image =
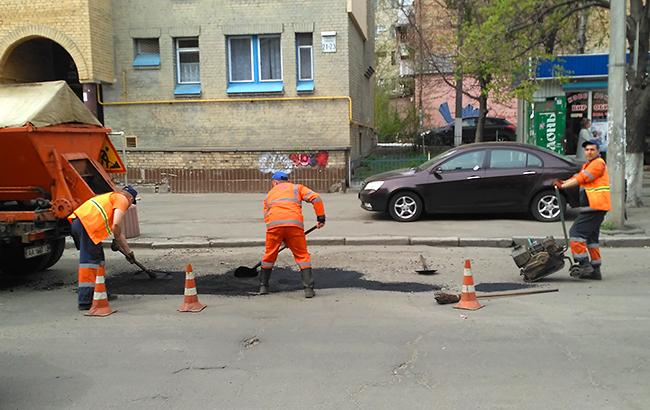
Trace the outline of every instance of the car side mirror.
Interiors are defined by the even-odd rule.
[[[441,167],[437,167],[433,169],[432,173],[436,175],[438,175],[442,174],[443,171]]]

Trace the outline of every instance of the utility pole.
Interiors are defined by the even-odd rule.
[[[625,125],[624,121],[626,109],[625,98],[626,87],[625,68],[626,46],[626,1],[618,0],[610,2],[610,38],[608,84],[608,168],[610,180],[610,190],[612,202],[612,208],[606,220],[618,228],[625,226]]]
[[[462,102],[463,82],[463,76],[458,64],[458,59],[457,57],[455,69],[456,73],[455,102],[455,112],[454,135],[454,146],[460,146],[462,143],[462,114],[463,106]],[[462,33],[462,25],[464,18],[464,0],[458,0],[458,4],[457,41],[457,56],[460,54],[460,50],[463,42]]]

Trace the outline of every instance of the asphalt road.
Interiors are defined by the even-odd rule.
[[[110,304],[119,311],[108,318],[87,318],[75,309],[75,253],[68,250],[60,263],[47,273],[20,278],[0,277],[0,409],[167,409],[212,408],[273,409],[426,409],[437,408],[564,409],[568,408],[643,409],[650,401],[649,377],[650,289],[647,285],[647,249],[604,249],[604,282],[583,282],[570,279],[566,271],[552,275],[539,286],[560,288],[558,293],[482,300],[486,307],[476,312],[460,311],[433,302],[434,288],[459,288],[464,258],[471,258],[477,284],[522,284],[507,248],[353,247],[312,247],[318,297],[304,300],[290,255],[283,254],[271,282],[273,294],[255,297],[256,281],[234,279],[229,274],[239,265],[254,265],[261,251],[253,248],[171,251],[143,250],[137,255],[152,268],[180,271],[186,263],[193,263],[200,300],[209,306],[199,314],[177,313],[183,291],[176,279],[152,281],[132,274],[138,270],[111,253],[108,262],[108,287],[120,297]],[[439,275],[417,276],[420,253]]]

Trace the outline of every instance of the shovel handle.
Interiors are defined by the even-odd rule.
[[[317,229],[317,225],[314,225],[314,226],[304,232],[305,235],[307,235]],[[261,266],[262,262],[261,261],[259,262],[250,269],[255,270]],[[288,246],[284,245],[277,251],[280,252],[287,248],[287,247]]]

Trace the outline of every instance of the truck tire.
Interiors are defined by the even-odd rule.
[[[65,238],[58,238],[50,241],[50,246],[51,244],[52,251],[44,269],[47,269],[56,264],[62,256],[65,248]]]
[[[24,250],[25,246],[22,243],[17,245],[11,245],[3,246],[0,250],[2,256],[0,260],[0,270],[7,274],[16,275],[28,274],[44,270],[52,255],[52,252],[32,258],[26,259],[24,256]]]

